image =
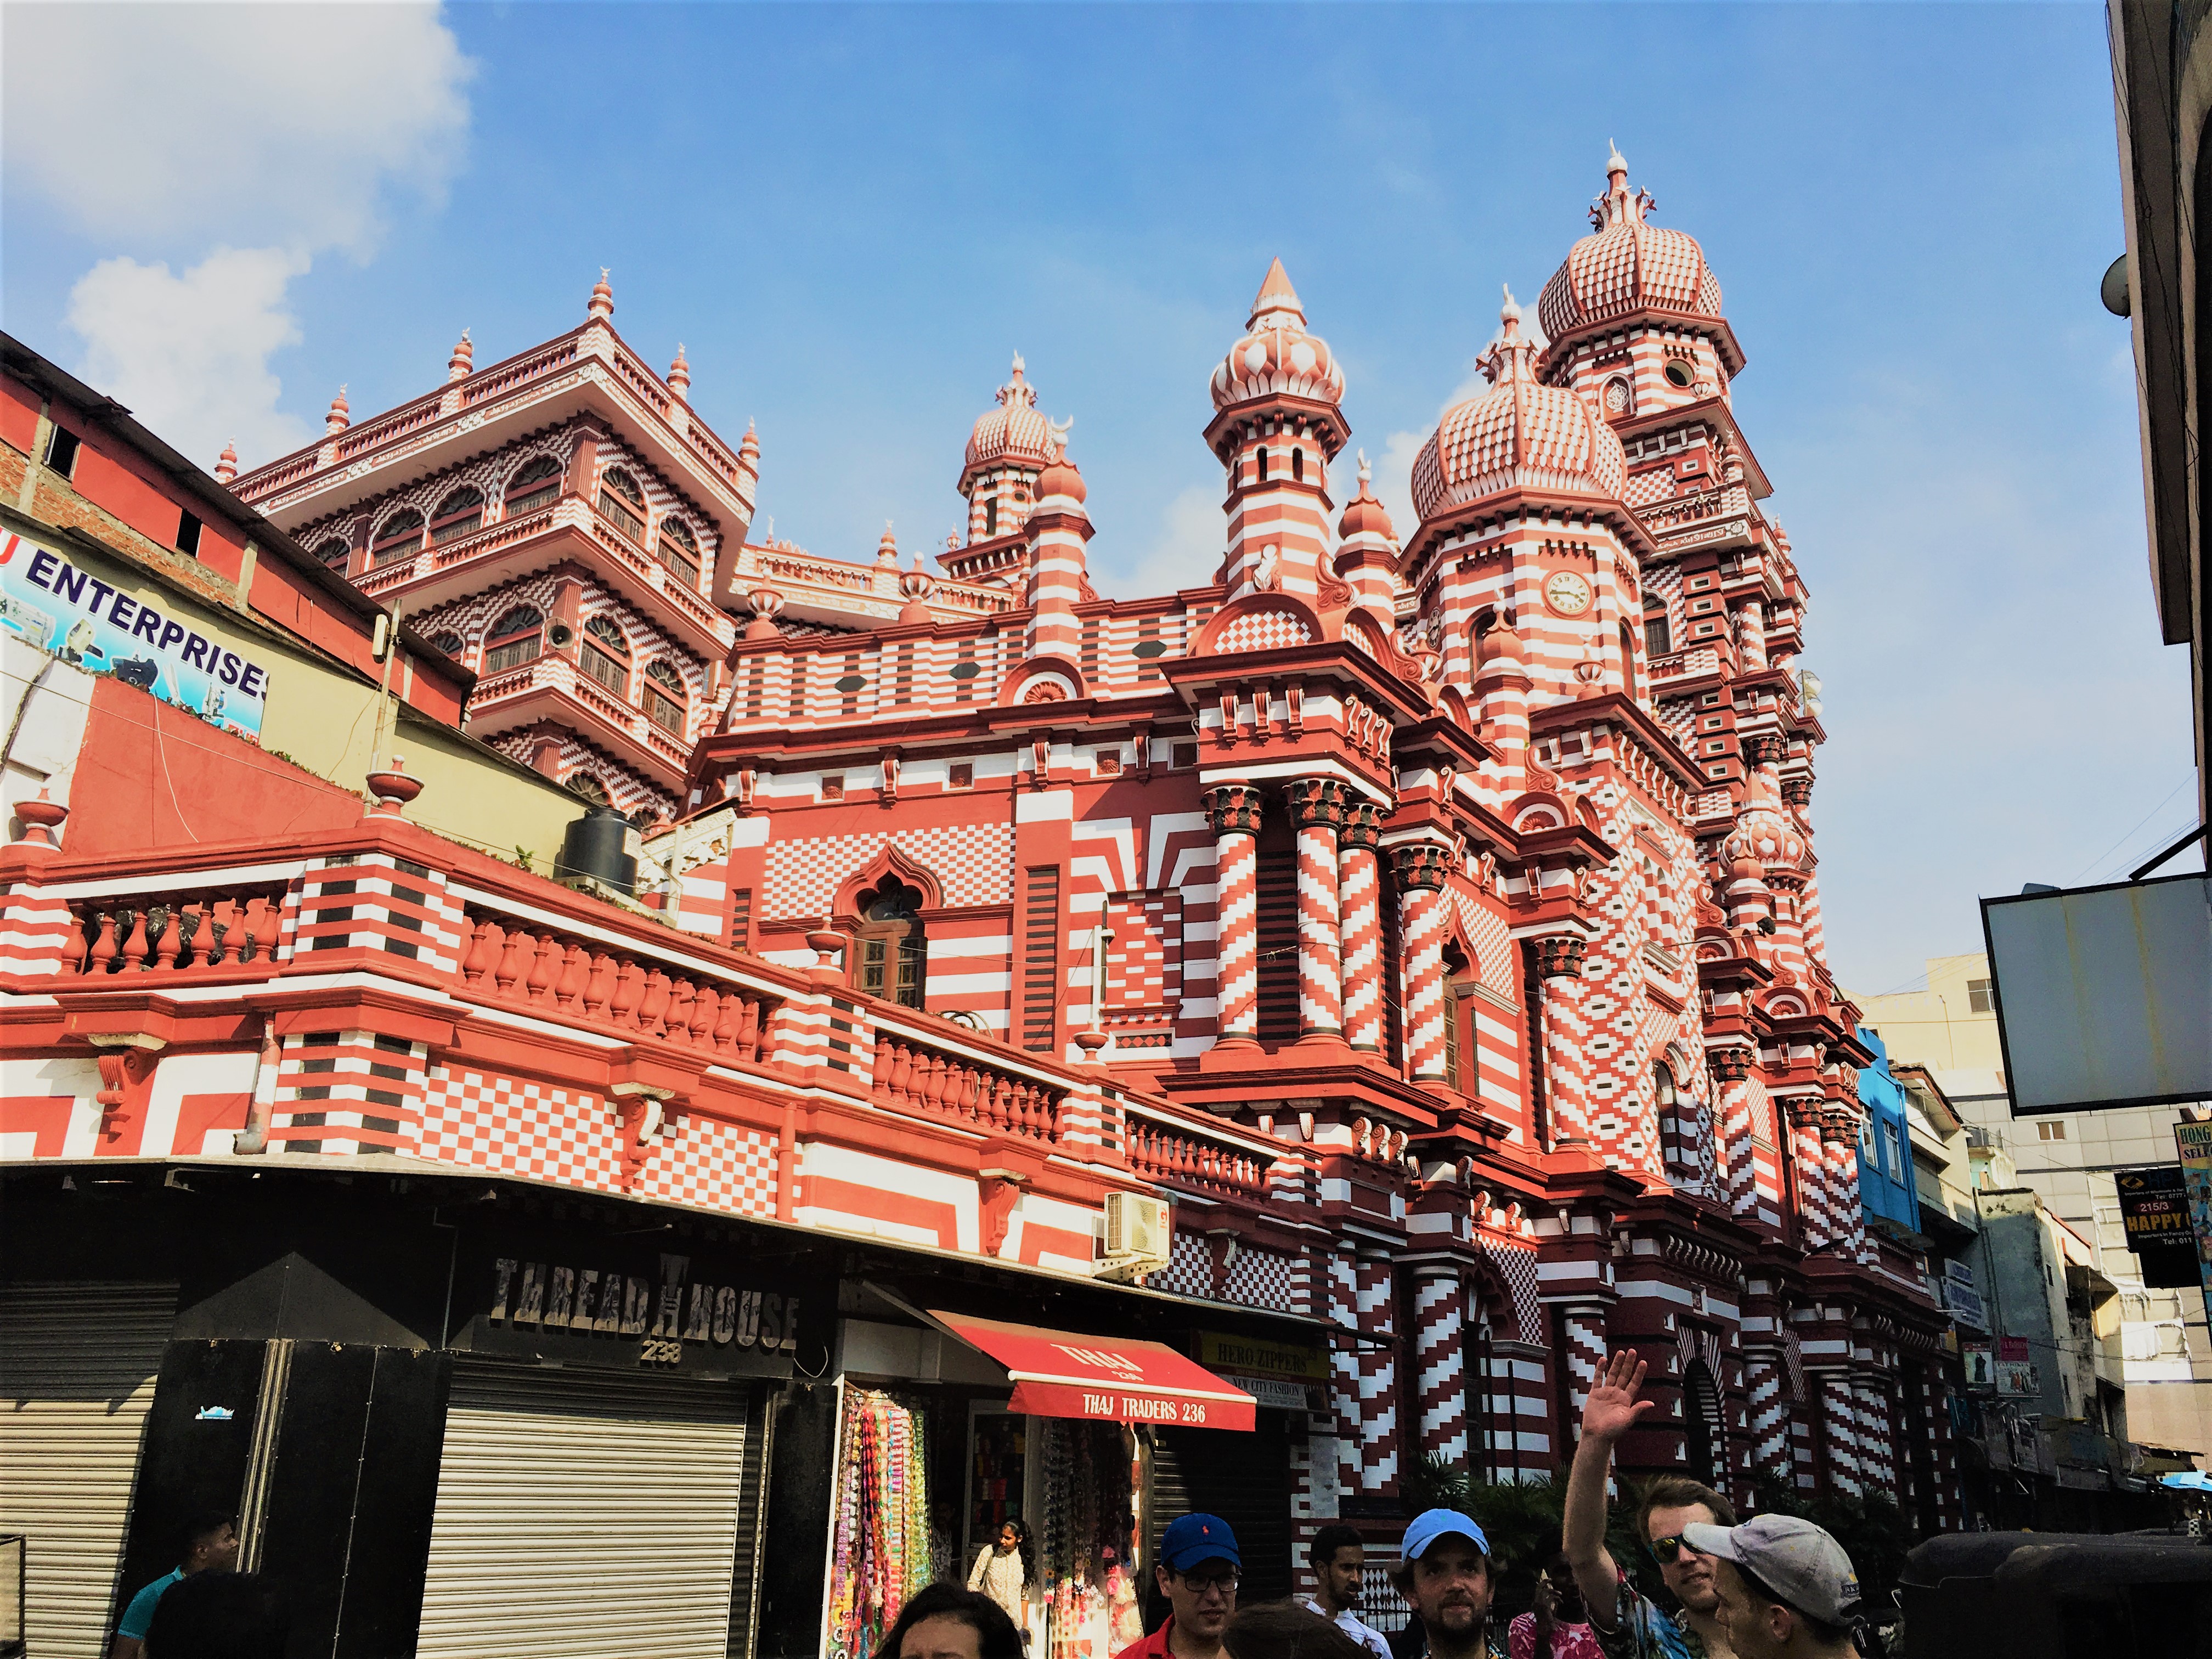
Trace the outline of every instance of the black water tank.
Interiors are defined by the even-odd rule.
[[[1913,1548],[1900,1581],[1906,1659],[1956,1659],[1984,1652],[2025,1659],[2203,1659],[2212,1655],[2212,1547],[2180,1536],[2149,1534],[2069,1534],[2025,1533],[1944,1534]]]
[[[554,872],[555,877],[588,876],[629,895],[634,891],[637,872],[637,860],[626,851],[627,839],[633,827],[629,820],[611,805],[594,803],[582,817],[569,823]]]

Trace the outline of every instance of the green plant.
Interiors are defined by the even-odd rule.
[[[514,849],[514,855],[511,862],[526,872],[533,872],[533,855],[528,849],[518,845]]]

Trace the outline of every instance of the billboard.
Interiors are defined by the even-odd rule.
[[[2171,1103],[2212,1098],[2212,878],[2201,873],[1981,901],[2008,1086],[2015,1116],[2125,1105]]]
[[[2199,1281],[2197,1252],[2188,1212],[2183,1170],[2176,1164],[2118,1170],[2114,1178],[2129,1249],[2137,1255],[2145,1285],[2153,1288],[2196,1287]]]
[[[2178,1123],[2175,1132],[2202,1291],[2209,1318],[2212,1318],[2212,1121]]]
[[[0,534],[0,631],[94,674],[112,675],[235,734],[259,742],[269,689],[269,674],[263,665],[207,637],[184,619],[135,600],[61,554],[12,533]]]

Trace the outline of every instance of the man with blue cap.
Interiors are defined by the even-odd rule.
[[[1163,1534],[1155,1567],[1157,1588],[1171,1606],[1170,1616],[1150,1636],[1122,1650],[1116,1659],[1221,1659],[1223,1632],[1236,1609],[1238,1583],[1242,1575],[1241,1555],[1232,1530],[1219,1516],[1191,1513],[1171,1521]]]
[[[1492,1659],[1488,1627],[1492,1591],[1486,1535],[1470,1516],[1450,1510],[1433,1509],[1415,1516],[1404,1534],[1396,1587],[1419,1618],[1431,1659]]]

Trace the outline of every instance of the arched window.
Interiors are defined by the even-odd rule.
[[[448,630],[442,630],[429,636],[428,642],[448,658],[457,663],[460,662],[465,644],[459,635]]]
[[[1655,596],[1646,599],[1644,622],[1646,654],[1650,659],[1671,654],[1671,630],[1664,599]]]
[[[688,708],[687,689],[678,670],[664,659],[656,659],[646,665],[643,704],[649,719],[657,726],[680,739],[685,736]]]
[[[1262,446],[1256,451],[1256,482],[1264,483],[1268,480],[1268,457],[1267,449]]]
[[[380,568],[413,556],[422,548],[425,522],[421,512],[410,508],[402,510],[386,521],[377,532],[372,544],[371,568]]]
[[[566,781],[566,787],[589,804],[608,805],[612,804],[606,787],[599,778],[589,771],[578,770]]]
[[[646,499],[641,488],[629,472],[616,467],[603,474],[599,497],[599,510],[627,538],[641,546],[645,544]]]
[[[1474,975],[1463,953],[1455,943],[1446,946],[1445,961],[1447,981],[1444,1012],[1445,1065],[1447,1080],[1451,1087],[1470,1095],[1475,1092],[1474,1048],[1468,1030]]]
[[[1303,449],[1294,446],[1291,451],[1291,475],[1293,481],[1302,482],[1304,478]]]
[[[325,567],[343,574],[349,561],[351,547],[344,537],[333,537],[321,543],[315,550],[315,556]]]
[[[995,538],[998,533],[998,499],[994,496],[986,499],[985,507],[985,538]]]
[[[1623,662],[1623,671],[1627,690],[1632,698],[1639,698],[1643,694],[1642,680],[1637,659],[1633,634],[1628,623],[1625,621],[1620,624],[1619,634]]]
[[[628,696],[630,650],[629,640],[618,625],[603,613],[586,620],[580,652],[580,663],[586,676],[623,698]]]
[[[526,462],[509,480],[505,496],[505,515],[511,517],[533,510],[555,500],[559,495],[562,468],[558,461],[549,455],[539,455]]]
[[[527,605],[514,607],[501,617],[488,634],[481,673],[488,676],[537,659],[543,650],[543,618],[539,611]]]
[[[877,888],[861,893],[859,901],[861,924],[853,954],[855,988],[861,992],[916,1008],[923,1007],[926,972],[926,940],[918,913],[923,895],[893,877],[886,877]]]
[[[485,510],[485,498],[481,489],[473,485],[465,485],[451,492],[438,507],[431,520],[430,532],[434,546],[471,533],[482,526]]]
[[[682,578],[689,587],[696,590],[699,583],[702,561],[699,545],[694,532],[684,518],[671,514],[661,521],[657,538],[657,552],[662,563]]]

